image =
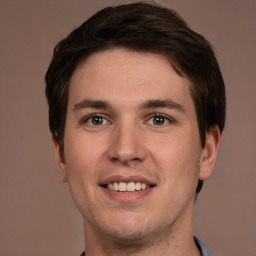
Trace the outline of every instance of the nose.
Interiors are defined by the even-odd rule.
[[[143,142],[143,138],[144,138],[142,129],[137,125],[133,122],[126,121],[126,122],[123,121],[122,123],[116,126],[111,137],[111,141],[109,149],[108,154],[110,161],[120,163],[124,165],[131,165],[140,162],[144,161],[146,156],[146,149]]]

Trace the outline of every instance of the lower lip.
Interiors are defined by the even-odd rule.
[[[137,201],[145,197],[151,193],[153,191],[154,187],[151,187],[147,189],[143,190],[136,191],[130,192],[121,192],[113,190],[108,189],[103,187],[101,187],[104,192],[113,200],[123,202],[132,202]]]

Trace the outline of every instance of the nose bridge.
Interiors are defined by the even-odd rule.
[[[109,151],[110,157],[112,161],[118,161],[123,163],[127,163],[136,161],[140,161],[144,160],[146,153],[143,143],[143,138],[142,131],[137,122],[130,117],[127,117],[120,121],[113,130],[113,134]]]

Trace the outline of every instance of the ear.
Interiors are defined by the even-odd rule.
[[[59,143],[56,137],[57,136],[52,135],[52,140],[55,152],[56,162],[57,168],[61,176],[61,180],[65,182],[69,181],[68,180],[67,176],[66,163],[65,165],[64,157],[61,151]]]
[[[199,180],[204,180],[210,177],[215,164],[219,147],[220,143],[220,131],[218,126],[213,126],[210,130],[206,135],[206,141],[205,146],[202,150],[200,162],[200,167]]]

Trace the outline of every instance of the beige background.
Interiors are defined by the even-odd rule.
[[[0,156],[0,222],[0,255],[43,256],[49,255],[78,256],[84,247],[82,221],[70,198],[67,185],[62,183],[56,170],[47,119],[47,107],[44,95],[44,75],[50,60],[54,45],[68,33],[91,15],[101,8],[110,4],[127,3],[132,1],[115,1],[101,0],[95,1],[73,0],[0,0],[0,49],[1,53],[0,64]],[[214,255],[225,256],[255,256],[256,230],[256,167],[256,128],[256,109],[255,60],[256,34],[255,26],[256,0],[225,0],[221,1],[201,0],[159,0],[158,2],[179,12],[193,28],[206,36],[215,47],[226,84],[227,94],[227,124],[224,132],[219,158],[212,178],[207,181],[196,205],[195,226],[195,233],[204,242]]]

